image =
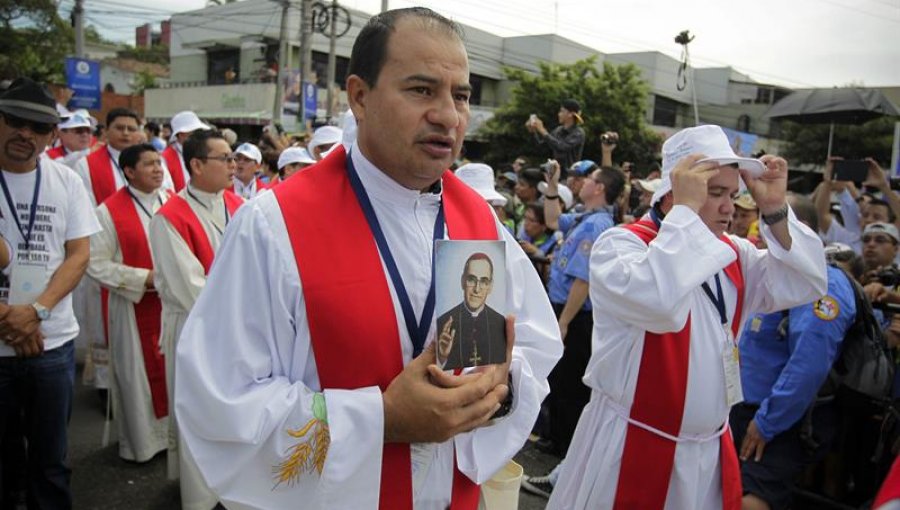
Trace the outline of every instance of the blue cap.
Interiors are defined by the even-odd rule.
[[[594,161],[590,160],[583,160],[575,163],[570,167],[570,174],[575,176],[584,177],[589,175],[590,173],[599,168],[599,167]]]

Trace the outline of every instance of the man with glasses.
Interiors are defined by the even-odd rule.
[[[108,327],[111,345],[113,383],[111,387],[118,430],[120,458],[135,462],[145,462],[167,447],[168,409],[164,361],[159,349],[161,303],[154,287],[153,266],[147,232],[152,215],[169,199],[171,192],[162,188],[164,174],[160,156],[153,145],[145,143],[131,146],[122,151],[119,162],[128,179],[128,185],[119,190],[95,210],[103,230],[91,236],[91,256],[87,274],[109,291],[109,314]]]
[[[489,306],[486,301],[493,288],[493,263],[487,254],[481,253],[474,253],[466,260],[460,282],[464,298],[461,303],[440,316],[437,321],[437,327],[440,332],[438,351],[438,359],[445,365],[464,367],[501,363],[505,362],[506,346],[504,331],[504,317]]]
[[[230,191],[235,170],[235,158],[227,141],[218,131],[198,130],[184,140],[183,149],[184,165],[190,169],[191,177],[184,189],[166,203],[150,221],[150,243],[155,273],[155,286],[162,302],[162,322],[161,343],[166,365],[166,380],[169,402],[174,402],[176,345],[181,329],[197,298],[205,286],[210,268],[222,241],[226,227],[244,200]],[[186,450],[179,448],[180,439],[174,413],[170,413],[169,430],[168,472],[171,480],[180,477],[182,509],[208,510],[216,505],[217,500],[207,487]]]
[[[265,184],[261,181],[257,175],[262,164],[262,155],[260,151],[254,144],[248,143],[243,143],[236,149],[235,154],[236,169],[233,180],[232,191],[246,200],[253,198],[266,189]]]
[[[64,122],[58,125],[60,145],[46,151],[46,156],[52,159],[57,160],[66,165],[72,167],[80,159],[88,154],[90,148],[92,131],[90,120],[79,113],[75,113]]]
[[[75,369],[74,343],[79,327],[72,310],[71,292],[83,274],[89,258],[89,236],[100,229],[84,188],[70,169],[41,155],[52,138],[59,119],[53,98],[44,87],[23,77],[15,81],[0,97],[0,183],[4,197],[0,199],[0,212],[5,221],[0,222],[0,233],[13,247],[12,261],[0,277],[0,438],[8,440],[7,429],[16,427],[20,419],[27,445],[27,461],[20,466],[2,466],[25,476],[29,508],[72,509],[69,481],[71,471],[66,464],[67,446],[67,426],[72,406]]]

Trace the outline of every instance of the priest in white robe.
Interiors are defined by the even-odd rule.
[[[727,426],[730,407],[742,400],[736,342],[743,319],[755,313],[776,311],[816,300],[826,292],[825,259],[820,238],[796,219],[786,202],[787,162],[768,155],[759,160],[735,156],[723,131],[717,125],[685,129],[667,140],[663,148],[664,183],[654,196],[654,210],[637,224],[607,230],[594,245],[591,258],[591,297],[594,308],[593,352],[583,382],[592,389],[591,401],[584,410],[547,509],[651,508],[656,509],[740,509],[742,497],[736,452]],[[762,212],[761,231],[769,250],[760,250],[745,240],[725,234],[734,210],[733,199],[738,193],[741,177]]]
[[[176,353],[176,415],[187,447],[214,491],[228,508],[266,508],[423,510],[478,507],[478,487],[506,464],[526,441],[548,388],[546,377],[563,351],[555,317],[534,267],[482,198],[446,170],[461,147],[468,120],[468,61],[456,25],[427,9],[403,9],[374,16],[354,44],[348,81],[350,102],[358,123],[358,142],[347,155],[341,146],[320,162],[253,200],[238,213],[228,231],[206,286],[184,328]],[[443,239],[499,239],[506,242],[507,336],[512,344],[506,363],[459,376],[442,372],[434,363],[435,320],[428,307],[434,240]],[[386,52],[380,69],[362,69],[377,45]],[[380,373],[377,382],[356,384],[371,372]],[[374,33],[383,30],[385,38],[372,42]]]
[[[235,168],[234,159],[228,144],[217,131],[201,130],[184,141],[183,152],[191,162],[191,180],[150,222],[150,242],[155,268],[155,284],[162,302],[161,350],[165,355],[169,401],[173,402],[175,382],[175,345],[184,323],[206,283],[209,270],[231,217],[243,201],[239,197],[227,190],[232,184],[231,179]],[[168,453],[168,477],[180,480],[182,506],[183,510],[208,510],[216,505],[218,500],[209,490],[192,462],[179,447],[178,431],[174,416],[170,414]]]
[[[138,144],[125,149],[121,155],[122,166],[129,183],[96,209],[102,230],[91,237],[91,254],[88,275],[109,290],[109,340],[113,371],[111,382],[113,416],[117,425],[120,458],[144,463],[168,446],[168,409],[163,360],[158,348],[160,311],[159,297],[155,294],[153,272],[148,239],[148,228],[152,216],[168,199],[169,193],[162,188],[163,173],[158,152],[150,144]]]

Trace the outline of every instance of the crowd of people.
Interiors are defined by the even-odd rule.
[[[257,140],[243,140],[185,110],[161,126],[121,107],[109,111],[102,126],[85,111],[67,111],[39,84],[22,77],[0,92],[0,236],[0,474],[3,508],[72,508],[66,429],[72,407],[76,343],[87,347],[83,382],[106,392],[106,443],[114,426],[121,459],[141,464],[166,451],[169,477],[179,480],[182,508],[303,508],[476,509],[481,487],[528,442],[561,460],[551,472],[526,474],[521,488],[547,499],[551,509],[650,508],[788,509],[799,495],[856,506],[871,505],[900,447],[894,353],[900,346],[899,198],[878,162],[868,159],[868,178],[860,183],[836,180],[830,158],[821,183],[810,197],[788,191],[788,163],[778,156],[738,156],[719,126],[685,128],[664,141],[659,165],[644,168],[616,159],[618,133],[586,134],[580,101],[561,97],[557,128],[550,130],[536,114],[524,121],[524,132],[547,151],[545,161],[519,157],[503,168],[458,159],[468,121],[469,64],[458,26],[427,8],[391,10],[371,18],[354,43],[347,79],[349,110],[340,127],[325,124],[304,140],[268,127]],[[506,355],[500,363],[453,372],[436,365],[433,242],[440,240],[505,240],[505,296]],[[900,480],[891,476],[876,504],[900,497]],[[600,143],[600,163],[581,158],[586,143]],[[480,277],[493,285],[493,264]]]

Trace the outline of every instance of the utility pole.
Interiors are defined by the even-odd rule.
[[[300,24],[301,28],[300,49],[300,72],[301,86],[300,117],[299,122],[305,132],[307,118],[306,105],[306,82],[312,78],[312,0],[302,0],[301,7],[301,15]]]
[[[284,83],[286,74],[286,68],[288,64],[287,57],[287,52],[288,46],[287,35],[289,4],[289,0],[282,0],[282,14],[279,39],[279,55],[278,72],[276,78],[276,91],[272,114],[272,122],[281,122],[282,120]]]
[[[75,0],[75,5],[73,10],[75,37],[75,47],[76,57],[80,58],[84,58],[84,22],[83,17],[84,11],[83,4],[84,0]]]
[[[326,116],[326,120],[330,121],[333,112],[332,111],[334,96],[334,85],[336,69],[336,25],[338,8],[337,0],[332,0],[330,19],[329,48],[329,54],[327,70],[327,93]]]
[[[385,12],[385,11],[389,10],[388,4],[388,0],[382,0],[381,3],[381,12]]]

